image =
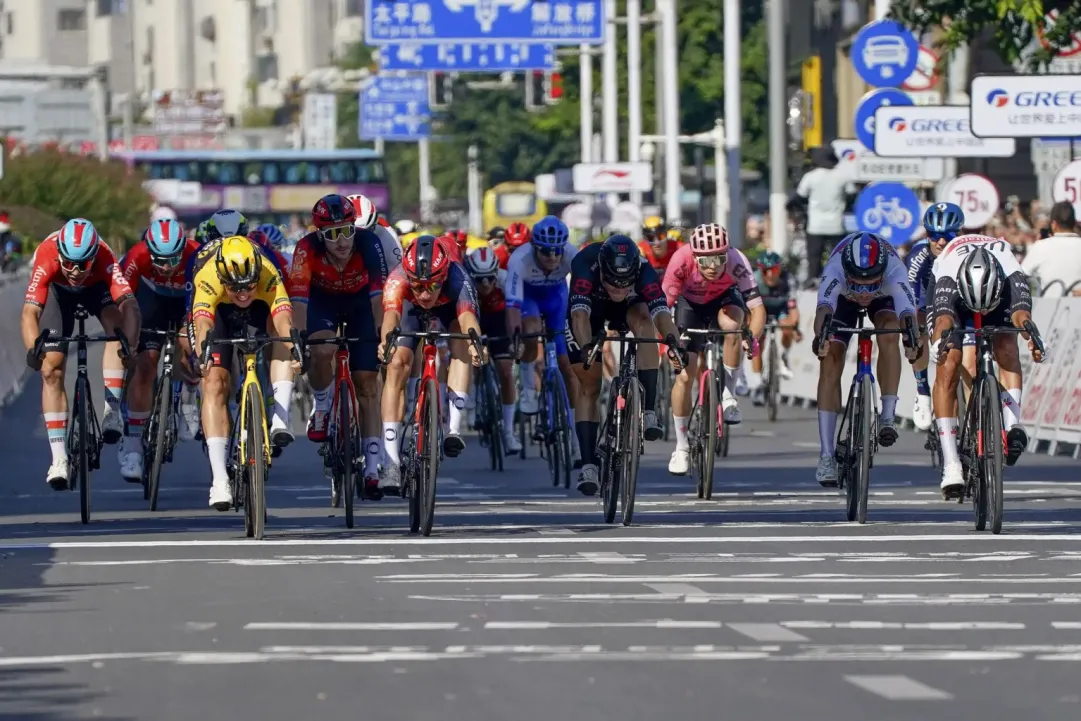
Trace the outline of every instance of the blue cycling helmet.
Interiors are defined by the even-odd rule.
[[[543,249],[560,249],[565,246],[569,238],[569,229],[561,220],[554,216],[548,214],[533,226],[531,242],[535,247]]]
[[[169,219],[161,219],[152,222],[143,236],[153,259],[172,259],[181,255],[185,246],[185,237],[183,228],[177,220]]]
[[[872,233],[862,232],[849,234],[842,242],[846,244],[841,251],[842,268],[846,277],[851,280],[865,281],[881,278],[885,273],[888,263],[890,252],[889,246],[878,236]]]
[[[929,206],[924,216],[923,225],[928,235],[936,238],[940,237],[951,240],[962,232],[964,221],[964,214],[961,208],[955,204],[947,202],[942,202]]]
[[[90,221],[83,218],[75,218],[67,222],[59,232],[57,236],[57,243],[60,257],[67,262],[81,264],[89,262],[96,256],[100,243],[100,236]]]
[[[279,226],[270,223],[257,226],[256,230],[261,231],[266,234],[270,247],[276,249],[280,249],[285,243],[285,236]]]

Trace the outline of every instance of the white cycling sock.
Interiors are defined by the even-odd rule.
[[[520,365],[520,375],[523,389],[536,390],[536,381],[535,362],[523,362]]]
[[[224,483],[228,482],[227,460],[227,454],[228,438],[222,437],[215,437],[213,438],[206,438],[207,453],[211,468],[212,474],[213,483]]]
[[[943,465],[955,463],[960,463],[960,460],[957,447],[958,423],[958,418],[940,418],[935,421],[942,453]]]
[[[289,427],[290,410],[292,402],[292,396],[294,385],[294,381],[278,381],[273,383],[274,412],[273,413],[274,420],[278,421],[287,428]]]
[[[375,477],[378,473],[378,465],[381,459],[382,451],[380,440],[378,437],[366,437],[362,439],[364,451],[365,463],[365,477]]]
[[[459,435],[463,418],[466,399],[465,395],[452,389],[448,393],[449,408],[448,419],[448,433],[452,435]]]
[[[402,424],[401,422],[383,422],[383,446],[384,452],[388,460],[391,464],[396,466],[400,465],[400,439]]]
[[[689,417],[679,417],[673,416],[676,435],[676,450],[687,450],[689,446],[688,429]]]
[[[1000,393],[1000,399],[1002,406],[1002,418],[1004,430],[1008,431],[1020,422],[1021,414],[1021,403],[1022,389],[1010,389]]]
[[[826,411],[818,410],[818,424],[820,440],[820,455],[832,457],[835,453],[836,433],[836,428],[838,417],[838,413],[833,411]]]
[[[330,411],[332,403],[332,396],[331,387],[329,386],[323,389],[312,389],[314,411],[326,413]]]
[[[504,430],[513,434],[516,404],[502,404]]]
[[[888,395],[884,394],[881,396],[882,404],[882,410],[880,416],[880,420],[883,422],[893,421],[895,416],[896,406],[899,399],[897,395]]]

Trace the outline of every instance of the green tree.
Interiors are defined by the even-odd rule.
[[[1075,0],[918,0],[894,0],[891,9],[892,16],[909,27],[921,33],[933,28],[942,27],[945,31],[939,46],[948,52],[988,34],[993,38],[993,43],[1003,60],[1012,63],[1024,58],[1029,68],[1035,70],[1045,66],[1062,49],[1072,44],[1072,34],[1081,28],[1081,4]],[[1039,49],[1030,55],[1026,52],[1041,35],[1044,43],[1036,45]],[[1058,13],[1053,24],[1047,27],[1046,16],[1054,10]]]

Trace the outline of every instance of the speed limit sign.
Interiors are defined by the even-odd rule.
[[[1055,202],[1065,201],[1072,204],[1077,215],[1081,216],[1081,158],[1067,164],[1058,171],[1052,187],[1052,197]]]
[[[988,224],[999,209],[1000,200],[997,188],[989,179],[981,175],[969,173],[960,175],[948,184],[939,202],[951,202],[957,204],[964,213],[965,218],[964,229],[969,230],[982,228]]]

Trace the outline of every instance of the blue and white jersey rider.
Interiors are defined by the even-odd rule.
[[[255,230],[264,232],[267,236],[270,247],[279,252],[290,266],[292,262],[292,254],[295,244],[287,245],[285,234],[283,230],[277,225],[269,223],[258,225]],[[288,275],[288,267],[283,271],[283,275]]]
[[[871,234],[858,232],[849,235],[836,247],[827,262],[819,288],[817,307],[826,307],[834,313],[837,324],[850,326],[856,319],[854,314],[855,306],[866,308],[871,319],[880,311],[891,311],[898,316],[915,313],[915,301],[905,265],[891,244],[877,237],[877,243],[868,242]],[[858,243],[858,249],[854,249],[854,255],[860,259],[865,266],[875,266],[881,261],[876,256],[880,253],[886,254],[885,269],[876,282],[865,284],[851,282],[843,261],[845,248],[852,243]]]
[[[522,332],[526,333],[539,331],[539,323],[527,323],[528,319],[542,318],[546,329],[554,332],[557,354],[562,357],[567,356],[566,333],[569,292],[568,280],[572,263],[578,252],[569,242],[569,228],[555,216],[546,216],[533,226],[531,241],[515,250],[508,261],[505,291],[508,310],[508,331],[513,335],[520,322],[530,327]],[[523,350],[521,363],[522,393],[519,407],[524,414],[536,413],[538,409],[534,367],[537,343],[528,343]]]

